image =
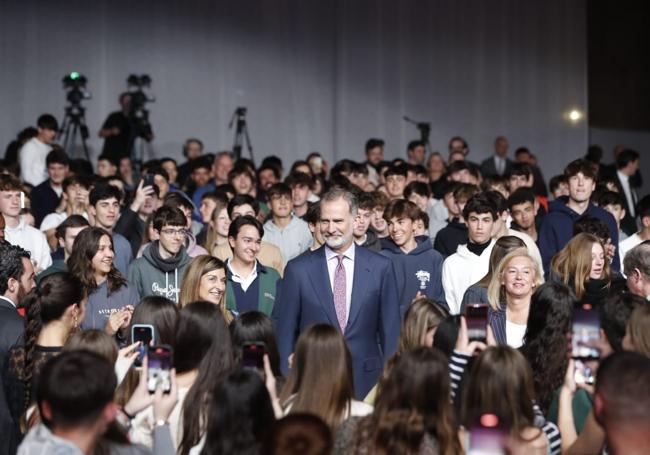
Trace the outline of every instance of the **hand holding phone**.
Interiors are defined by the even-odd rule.
[[[265,343],[261,342],[245,342],[242,347],[242,366],[245,368],[250,368],[255,369],[263,373],[264,371],[264,356],[266,352]]]
[[[599,349],[592,347],[591,343],[600,340],[600,331],[599,316],[597,310],[589,303],[577,304],[574,310],[572,329],[572,358],[585,360],[601,358]]]
[[[171,371],[173,363],[173,356],[172,347],[165,345],[151,346],[148,351],[147,387],[150,394],[154,394],[159,384],[164,393],[170,393],[171,389]]]
[[[140,342],[138,349],[139,353],[134,365],[139,368],[142,364],[142,360],[149,346],[155,344],[154,325],[146,324],[133,324],[131,328],[131,338],[132,342]]]
[[[465,316],[467,327],[469,341],[480,341],[484,343],[487,341],[488,311],[488,305],[483,303],[471,303],[466,305],[465,310]]]

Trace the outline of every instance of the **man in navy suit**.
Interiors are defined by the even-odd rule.
[[[400,307],[395,274],[390,260],[365,248],[356,246],[353,240],[353,225],[357,210],[357,201],[353,194],[343,188],[333,188],[322,197],[319,226],[326,244],[315,251],[309,251],[289,262],[285,270],[285,277],[278,286],[278,292],[272,316],[274,321],[283,370],[286,371],[288,358],[300,333],[307,327],[316,323],[327,323],[340,329],[345,338],[352,355],[355,393],[361,400],[377,382],[386,360],[396,349],[400,326]]]

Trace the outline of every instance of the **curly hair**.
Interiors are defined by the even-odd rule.
[[[30,258],[30,253],[18,246],[3,241],[0,245],[0,295],[4,295],[7,291],[9,279],[20,280],[21,275],[24,273],[22,258],[29,260]]]
[[[111,248],[114,252],[114,247],[111,234],[99,227],[91,227],[81,231],[75,239],[73,246],[72,252],[68,261],[69,270],[78,278],[90,294],[98,287],[95,277],[94,270],[92,263],[93,258],[98,252],[100,240],[104,236],[108,236],[111,242]],[[112,263],[107,277],[108,291],[109,295],[118,290],[128,282]]]
[[[547,411],[552,400],[554,391],[562,384],[568,361],[566,357],[566,333],[570,330],[575,297],[567,286],[559,283],[550,282],[541,285],[532,296],[523,346],[520,351],[528,361],[533,372],[536,400],[543,412]]]

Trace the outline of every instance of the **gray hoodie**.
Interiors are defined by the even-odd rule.
[[[30,430],[19,447],[17,455],[84,455],[80,449],[68,440],[59,437],[53,434],[47,426],[40,424]],[[153,454],[158,455],[173,455],[174,451],[168,426],[156,427],[154,434],[154,445]],[[153,452],[141,445],[126,445],[109,443],[110,447],[109,453],[112,455],[149,455]]]
[[[129,269],[128,276],[128,280],[137,290],[141,298],[153,295],[165,297],[178,303],[181,286],[186,267],[191,259],[183,246],[177,255],[168,259],[164,259],[160,256],[158,246],[158,241],[153,241],[145,249],[141,257],[133,261]]]

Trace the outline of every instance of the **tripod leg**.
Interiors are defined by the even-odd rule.
[[[251,143],[248,129],[246,124],[244,124],[243,131],[244,131],[244,135],[251,160],[253,163],[253,165],[255,165],[255,161],[253,153],[253,148]]]

